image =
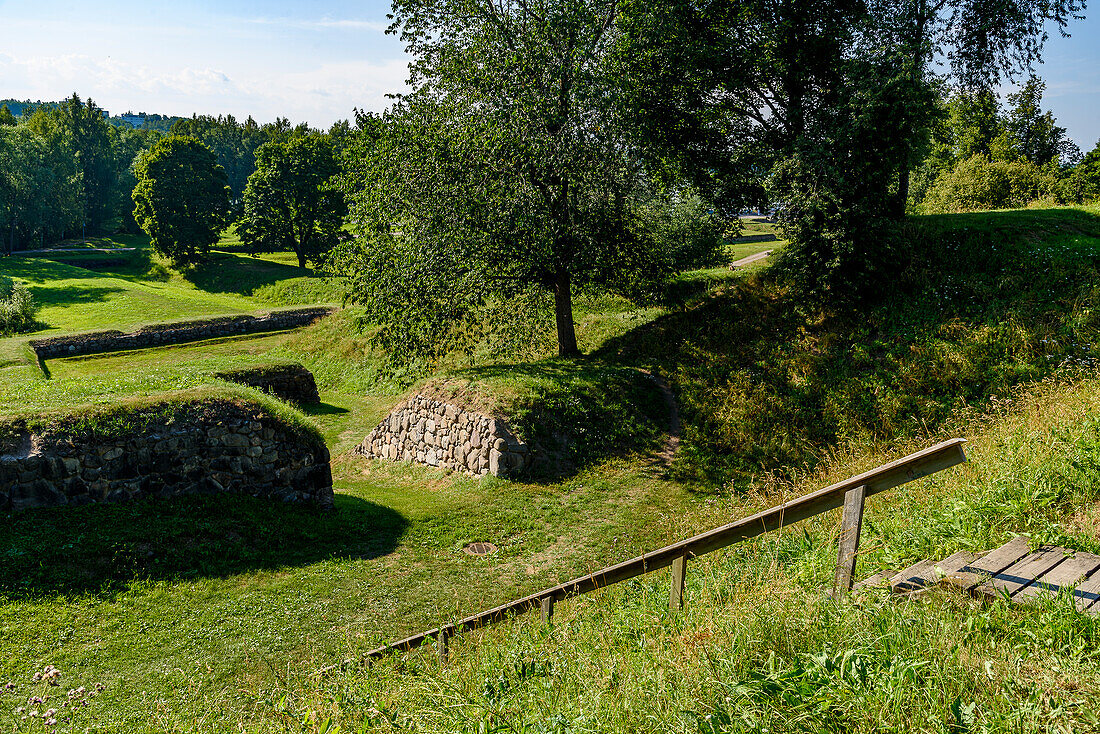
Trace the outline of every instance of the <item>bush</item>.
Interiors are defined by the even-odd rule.
[[[641,227],[658,246],[658,250],[668,258],[675,272],[715,266],[721,258],[721,248],[723,243],[724,225],[720,218],[696,195],[690,195],[652,202],[641,210]]]
[[[1045,200],[1057,203],[1062,202],[1064,186],[1056,170],[1026,161],[991,160],[981,155],[976,155],[958,163],[955,167],[944,172],[933,183],[923,207],[925,213],[948,213],[981,210],[1021,208],[1036,200]]]
[[[0,334],[8,334],[28,330],[35,322],[35,317],[38,307],[26,286],[0,274]]]

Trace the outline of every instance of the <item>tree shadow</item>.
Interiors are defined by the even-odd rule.
[[[311,416],[332,415],[345,414],[350,412],[348,409],[322,402],[314,404],[304,404],[297,406],[299,410],[307,415]]]
[[[30,285],[29,289],[37,304],[42,307],[54,307],[98,303],[107,301],[112,294],[124,292],[124,288],[108,286],[98,286],[79,288],[49,288]]]
[[[231,254],[214,252],[204,262],[181,270],[182,277],[201,291],[220,293],[231,293],[248,297],[258,288],[289,279],[305,277],[320,278],[313,270],[257,258],[240,257]]]
[[[240,495],[210,495],[27,511],[13,516],[0,530],[0,596],[11,598],[35,598],[93,593],[109,597],[126,590],[135,579],[166,580],[227,577],[253,570],[266,570],[305,565],[332,558],[370,559],[391,553],[408,526],[406,518],[392,509],[350,495],[336,494],[334,512],[324,512],[310,506],[274,502]]]

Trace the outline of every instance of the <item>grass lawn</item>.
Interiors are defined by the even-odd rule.
[[[250,312],[278,305],[340,302],[334,286],[308,269],[298,268],[292,254],[280,253],[254,257],[242,254],[215,252],[207,263],[179,272],[170,269],[150,251],[146,237],[133,235],[110,238],[113,245],[137,248],[129,253],[60,253],[50,256],[0,258],[0,273],[26,282],[41,307],[38,317],[41,324],[38,334],[105,329],[128,329],[147,323],[211,315]],[[56,260],[78,263],[87,267],[64,264]],[[104,247],[110,243],[96,241],[95,246]]]

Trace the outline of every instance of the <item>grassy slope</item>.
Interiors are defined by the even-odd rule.
[[[712,730],[684,712],[711,715],[718,731],[737,729],[721,722],[765,705],[729,686],[766,668],[770,651],[780,656],[776,669],[799,690],[812,691],[821,681],[793,672],[832,637],[837,651],[850,642],[877,672],[901,648],[926,662],[972,614],[964,605],[956,616],[923,616],[922,635],[908,634],[913,615],[861,615],[857,627],[843,631],[852,611],[832,615],[812,589],[829,575],[831,517],[810,525],[810,536],[789,533],[697,567],[689,593],[715,602],[690,606],[694,627],[663,618],[658,580],[627,585],[602,601],[571,603],[565,616],[588,609],[543,648],[543,631],[517,624],[479,652],[464,653],[457,672],[439,675],[428,658],[318,684],[307,672],[386,637],[422,628],[749,512],[773,500],[760,491],[802,492],[808,485],[758,484],[751,495],[704,496],[650,475],[642,457],[612,456],[554,484],[479,482],[420,469],[363,462],[344,455],[382,416],[402,383],[379,387],[376,361],[362,340],[346,338],[338,320],[325,320],[296,342],[282,335],[267,337],[275,355],[297,357],[319,372],[325,403],[315,415],[333,451],[340,514],[318,520],[291,509],[241,505],[214,498],[183,507],[87,508],[76,513],[28,515],[0,534],[8,559],[0,618],[0,675],[24,683],[37,665],[62,666],[68,685],[105,681],[109,688],[88,711],[107,730],[318,730],[333,712],[348,731],[370,724],[386,729],[372,707],[437,731],[476,730],[480,717],[499,725],[554,731],[554,711],[574,730]],[[1089,524],[1094,479],[1086,473],[1071,486],[1048,473],[1038,494],[1033,482],[1045,458],[1057,469],[1093,455],[1084,419],[1095,408],[1097,388],[1089,382],[1077,391],[1043,397],[1045,414],[1081,428],[1063,447],[1043,433],[1023,434],[1001,452],[1004,433],[990,432],[982,484],[964,469],[950,485],[935,479],[905,502],[873,508],[865,548],[878,548],[874,561],[900,561],[965,544],[984,545],[1031,523],[1047,535],[1074,531],[1073,510]],[[684,311],[635,310],[613,299],[594,299],[578,309],[581,337],[589,349],[607,343],[602,359],[658,365],[675,377],[689,411],[714,408],[692,391],[705,383],[725,401],[729,357],[746,358],[726,325],[756,317],[759,336],[749,346],[795,344],[779,309],[743,311],[730,293],[707,299],[707,289],[722,291],[717,272],[685,279]],[[241,359],[264,341],[239,340],[208,350],[193,348],[83,362],[53,361],[58,381],[38,394],[45,403],[77,394],[104,399],[154,387],[152,370],[199,385],[208,366]],[[972,654],[1009,666],[1014,646],[1045,625],[1065,630],[1063,617],[1031,617],[1016,609],[992,616]],[[904,678],[927,707],[915,718],[910,699],[888,701],[899,729],[951,715],[947,699],[928,699],[941,680],[974,688],[976,659],[966,658],[941,677]],[[853,698],[842,675],[833,699],[791,700],[786,731],[815,726],[819,718],[876,698]],[[978,702],[996,714],[1029,706],[1031,692],[987,687],[959,704]],[[1015,259],[1052,246],[1051,218],[1079,216],[1039,213],[1021,221],[1037,233]],[[486,560],[470,559],[458,550],[473,539],[497,541],[503,553]],[[759,375],[774,363],[788,368],[782,351],[748,352]],[[698,460],[708,425],[689,425],[686,460]],[[1089,674],[1076,651],[1059,648],[1050,663]],[[560,655],[559,677],[536,673],[545,649]],[[837,462],[836,473],[866,468],[876,456]],[[1075,617],[1071,629],[1090,645],[1092,629]],[[778,590],[773,594],[735,579],[758,579]],[[945,349],[958,342],[948,333],[939,339]],[[1079,231],[1063,243],[1071,256]],[[981,369],[954,384],[982,378]],[[773,426],[761,435],[783,437]]]
[[[690,563],[684,613],[669,615],[665,572],[561,605],[550,629],[532,616],[454,641],[450,665],[441,668],[430,649],[393,657],[366,670],[351,666],[322,679],[303,675],[255,692],[258,705],[276,722],[309,721],[311,731],[330,721],[347,731],[485,732],[759,732],[1096,731],[1100,689],[1100,662],[1093,653],[1100,640],[1100,620],[1076,613],[1064,602],[1026,609],[1000,601],[985,605],[956,593],[937,591],[918,602],[900,603],[876,592],[853,603],[829,601],[819,590],[831,582],[838,519],[834,513]],[[1096,522],[1100,517],[1100,380],[1091,376],[1066,383],[1052,383],[1022,395],[990,422],[970,425],[969,464],[870,501],[864,527],[862,573],[963,549],[985,549],[1004,541],[1013,530],[1030,533],[1034,542],[1056,542],[1100,551]],[[696,507],[690,519],[671,520],[670,535],[683,536],[707,517],[711,525],[772,503],[775,498],[759,494]],[[796,495],[865,470],[902,452],[839,457],[820,475],[781,489]]]
[[[962,408],[1006,396],[1016,384],[1039,380],[1065,362],[1091,364],[1100,345],[1100,323],[1095,316],[1100,298],[1100,210],[1062,209],[915,218],[908,233],[909,247],[897,253],[898,269],[885,277],[870,306],[849,311],[803,314],[801,296],[765,269],[734,288],[719,288],[715,296],[660,317],[620,338],[609,339],[599,353],[602,358],[649,366],[670,376],[684,407],[685,438],[678,476],[712,486],[732,480],[741,485],[766,472],[795,472],[812,466],[834,447],[854,442],[868,444],[934,432]]]

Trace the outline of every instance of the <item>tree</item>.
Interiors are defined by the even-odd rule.
[[[1041,166],[1052,163],[1074,164],[1081,155],[1075,144],[1066,135],[1066,129],[1057,125],[1052,113],[1041,109],[1041,102],[1046,83],[1032,74],[1020,90],[1008,95],[1009,108],[1005,121],[1005,130],[1009,137],[1012,148],[1017,155],[1030,162]]]
[[[238,232],[243,242],[254,251],[290,250],[296,253],[300,267],[306,267],[307,261],[315,262],[336,243],[346,211],[343,194],[335,185],[334,178],[340,171],[331,143],[326,135],[311,134],[286,140],[266,143],[256,151],[257,169],[249,178],[243,197],[243,214],[238,226]]]
[[[949,59],[952,79],[963,89],[982,89],[1035,63],[1044,42],[1046,22],[1062,29],[1084,7],[1080,0],[1010,0],[991,4],[980,0],[751,0],[743,2],[668,0],[659,3],[623,0],[627,42],[624,57],[638,129],[658,155],[679,162],[695,180],[737,169],[751,172],[782,202],[792,244],[785,257],[805,279],[805,291],[845,296],[866,294],[871,261],[889,262],[882,244],[891,241],[889,222],[904,216],[911,170],[925,155],[938,113],[932,62],[941,57]],[[838,275],[850,286],[836,289]]]
[[[341,252],[340,263],[350,276],[354,295],[382,325],[380,337],[390,348],[435,351],[454,323],[467,320],[488,302],[536,292],[553,295],[558,351],[562,356],[578,354],[572,306],[574,288],[593,283],[636,296],[668,269],[635,225],[643,171],[619,113],[619,74],[611,52],[619,35],[616,0],[503,0],[396,0],[393,25],[416,60],[411,69],[412,91],[381,119],[359,114],[360,143],[349,145],[350,172],[345,178],[361,245]]]
[[[159,141],[139,157],[133,170],[137,181],[132,196],[135,205],[134,216],[138,224],[150,237],[155,250],[178,264],[189,264],[202,261],[226,224],[229,207],[229,192],[224,171],[208,148],[195,138],[184,136],[169,136]]]

